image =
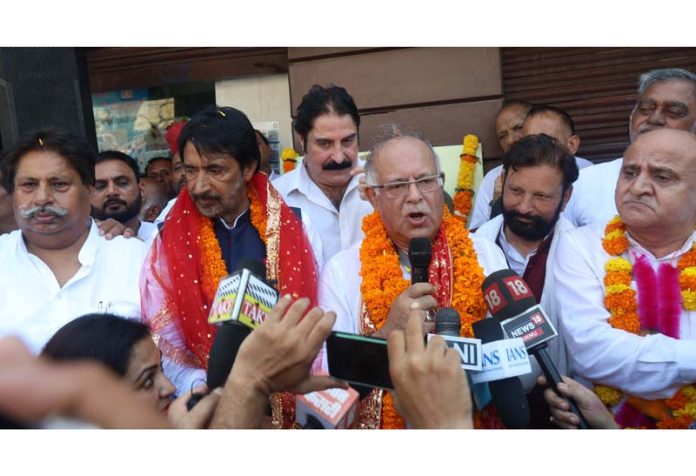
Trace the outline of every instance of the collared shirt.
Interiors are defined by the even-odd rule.
[[[593,223],[605,224],[618,214],[615,202],[615,191],[624,158],[620,158],[612,161],[596,165],[590,168],[581,170],[578,179],[573,185],[573,192],[563,214],[574,226],[579,227]]]
[[[553,264],[557,256],[559,237],[573,229],[572,225],[561,216],[554,227],[552,237],[546,262],[543,291],[538,302],[546,313],[550,321],[557,330],[558,336],[551,340],[548,345],[547,352],[561,375],[569,375],[567,351],[563,334],[563,330],[559,324],[559,320],[554,293],[554,285]],[[530,258],[535,254],[536,250],[525,259],[504,238],[503,228],[504,222],[503,216],[499,215],[487,222],[477,230],[474,236],[495,240],[502,236],[504,241],[499,240],[500,245],[505,243],[509,246],[501,246],[506,258],[512,269],[523,277]],[[526,392],[530,391],[536,384],[536,380],[542,371],[533,355],[530,359],[532,367],[532,373],[520,376]],[[525,262],[521,272],[511,266],[516,260],[516,267]],[[517,260],[511,255],[517,255]]]
[[[474,204],[472,208],[471,217],[469,221],[468,228],[473,230],[478,228],[491,219],[491,207],[490,203],[493,198],[494,185],[496,180],[501,174],[504,166],[500,165],[486,173],[475,195]],[[586,159],[575,156],[577,167],[582,170],[594,165],[592,162]],[[576,194],[574,188],[573,196]]]
[[[349,183],[341,202],[338,210],[324,193],[312,180],[302,165],[273,182],[273,186],[278,190],[288,205],[292,207],[300,207],[303,216],[308,215],[321,240],[323,262],[326,262],[339,251],[347,249],[364,238],[362,230],[362,218],[373,211],[372,206],[367,201],[360,199],[358,186],[359,180],[358,176],[353,177]],[[315,256],[320,254],[315,247]]]
[[[117,237],[109,241],[99,236],[96,224],[92,221],[88,237],[77,255],[81,267],[61,288],[54,274],[45,262],[28,252],[20,229],[0,237],[0,336],[16,335],[22,339],[34,353],[39,353],[51,336],[65,324],[86,313],[106,312],[130,318],[140,318],[139,276],[144,254],[144,245],[140,240]]]
[[[530,259],[537,253],[537,249],[531,250],[527,256],[522,256],[520,252],[511,244],[510,244],[505,235],[504,226],[501,226],[496,241],[500,246],[508,262],[510,269],[514,270],[518,275],[523,276],[524,274]]]
[[[138,230],[137,237],[145,243],[147,248],[149,248],[158,232],[158,228],[156,224],[149,222],[144,221],[140,220],[140,226]]]
[[[611,257],[602,247],[605,223],[574,229],[560,238],[554,269],[556,284],[554,291],[559,311],[560,322],[565,331],[566,343],[577,375],[581,380],[608,385],[640,398],[654,399],[671,397],[681,386],[696,382],[696,311],[682,310],[679,327],[680,339],[671,338],[659,333],[643,336],[612,328],[608,323],[610,315],[604,304],[605,290],[604,280],[606,263]],[[643,255],[655,270],[662,263],[676,265],[678,258],[692,248],[696,234],[692,234],[679,250],[663,258],[658,259],[632,239],[629,240],[629,251],[621,255],[634,264],[636,256]],[[632,288],[637,289],[633,280]]]

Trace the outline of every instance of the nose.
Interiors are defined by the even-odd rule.
[[[647,122],[650,124],[663,126],[666,124],[664,115],[663,111],[661,107],[656,107],[651,113],[649,117]]]
[[[38,205],[42,205],[49,204],[53,202],[53,196],[52,191],[49,185],[43,182],[38,185],[34,194],[34,202]]]
[[[185,178],[187,184],[192,195],[199,195],[208,192],[210,188],[207,176],[206,176],[205,172],[201,171],[197,173],[196,172],[195,176]]]
[[[645,173],[640,173],[632,180],[630,185],[629,190],[634,196],[639,196],[652,193],[652,189],[651,184],[649,179]]]
[[[416,183],[410,183],[408,186],[408,190],[407,194],[406,199],[409,203],[416,203],[423,200],[423,196],[421,192],[417,187]]]
[[[169,398],[174,395],[176,389],[169,379],[162,373],[160,373],[160,378],[161,378],[159,395],[161,399]]]
[[[113,181],[109,181],[107,184],[106,191],[106,197],[110,197],[118,195],[117,187],[115,185]]]
[[[517,207],[518,212],[524,214],[528,214],[534,211],[533,205],[532,196],[528,194],[524,194],[519,203]]]

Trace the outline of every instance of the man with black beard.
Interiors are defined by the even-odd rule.
[[[320,236],[322,249],[313,249],[318,260],[326,262],[338,252],[349,248],[363,239],[362,218],[373,211],[369,202],[360,198],[359,176],[350,172],[357,167],[362,167],[363,161],[358,160],[358,133],[360,118],[356,104],[345,88],[333,85],[326,87],[314,85],[303,98],[297,110],[294,128],[305,154],[301,164],[291,172],[284,174],[273,182],[274,187],[279,191],[289,206],[299,208],[302,214],[310,217],[313,226]]]
[[[543,291],[552,288],[553,273],[551,272],[559,236],[573,227],[566,219],[560,216],[572,193],[572,185],[578,177],[578,167],[574,156],[555,139],[545,134],[533,134],[520,139],[503,157],[503,186],[502,193],[503,213],[481,226],[475,234],[492,240],[501,248],[510,268],[522,276],[529,285],[537,301],[544,309],[560,334],[555,307],[555,297]],[[562,374],[567,374],[567,357],[563,339],[560,335],[550,342],[548,350],[552,360]],[[547,408],[539,389],[530,396],[533,424],[544,427],[548,422]],[[534,391],[540,369],[535,359],[530,357],[532,364],[532,373],[520,377],[527,393]]]
[[[96,180],[93,194],[90,200],[92,207],[92,216],[99,220],[114,219],[133,231],[143,242],[150,243],[158,231],[154,224],[141,221],[139,217],[142,204],[142,191],[140,185],[140,175],[136,161],[127,154],[113,150],[99,153],[96,160],[95,173]]]

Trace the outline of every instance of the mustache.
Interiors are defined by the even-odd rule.
[[[68,209],[55,205],[43,205],[29,208],[20,208],[18,212],[19,216],[24,219],[34,218],[33,217],[38,214],[45,215],[53,215],[59,218],[65,217],[68,213]]]
[[[346,160],[339,163],[332,160],[332,161],[326,163],[322,165],[322,169],[325,170],[342,170],[350,168],[352,168],[353,164],[350,160]]]
[[[106,208],[112,205],[122,205],[126,207],[128,206],[127,202],[117,198],[112,198],[114,199],[109,199],[104,202],[103,208]]]
[[[193,199],[196,200],[215,200],[220,201],[222,197],[217,194],[207,193],[203,193],[205,194],[199,194],[193,195]]]

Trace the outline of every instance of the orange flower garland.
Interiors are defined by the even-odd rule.
[[[283,172],[287,173],[291,171],[295,168],[297,160],[298,154],[293,148],[288,147],[283,150],[281,154],[281,158],[283,166]]]
[[[200,217],[200,243],[202,255],[204,257],[202,278],[205,291],[208,296],[214,296],[220,281],[229,274],[225,263],[222,257],[222,251],[214,232],[213,225],[213,220],[202,215]],[[264,212],[262,204],[252,189],[248,186],[247,193],[250,203],[250,221],[259,234],[265,246],[266,244],[266,234],[267,218]]]
[[[403,276],[399,261],[398,254],[389,238],[378,213],[374,212],[363,218],[362,228],[365,235],[360,251],[361,263],[369,263],[369,266],[361,267],[361,295],[371,321],[377,330],[381,329],[386,321],[389,310],[393,302],[410,284]],[[453,289],[451,306],[460,314],[462,322],[462,336],[473,337],[472,323],[485,317],[486,308],[480,288],[484,279],[483,272],[475,253],[469,234],[461,220],[453,217],[445,207],[443,218],[445,234],[452,258]],[[382,428],[404,428],[404,422],[394,408],[390,394],[385,394],[382,407]]]
[[[640,321],[636,296],[636,292],[630,287],[633,274],[633,265],[621,255],[628,250],[628,240],[625,234],[625,227],[618,215],[607,224],[602,244],[607,253],[613,256],[605,265],[606,274],[604,280],[606,290],[605,306],[610,313],[609,323],[612,327],[636,334],[640,334]],[[658,406],[661,402],[672,410],[671,414],[659,413],[657,416],[657,428],[686,428],[696,420],[696,385],[689,385],[681,388],[671,399],[657,401]],[[679,278],[683,308],[690,311],[696,310],[696,244],[680,258],[677,265],[680,272]],[[619,403],[622,397],[621,391],[606,386],[598,385],[594,387],[595,392],[607,406],[613,406]]]
[[[477,136],[470,134],[464,137],[463,144],[463,150],[460,156],[460,166],[454,198],[454,209],[459,217],[465,222],[467,221],[472,207],[472,198],[474,193],[473,186],[474,172],[478,160],[476,153],[479,143]]]

